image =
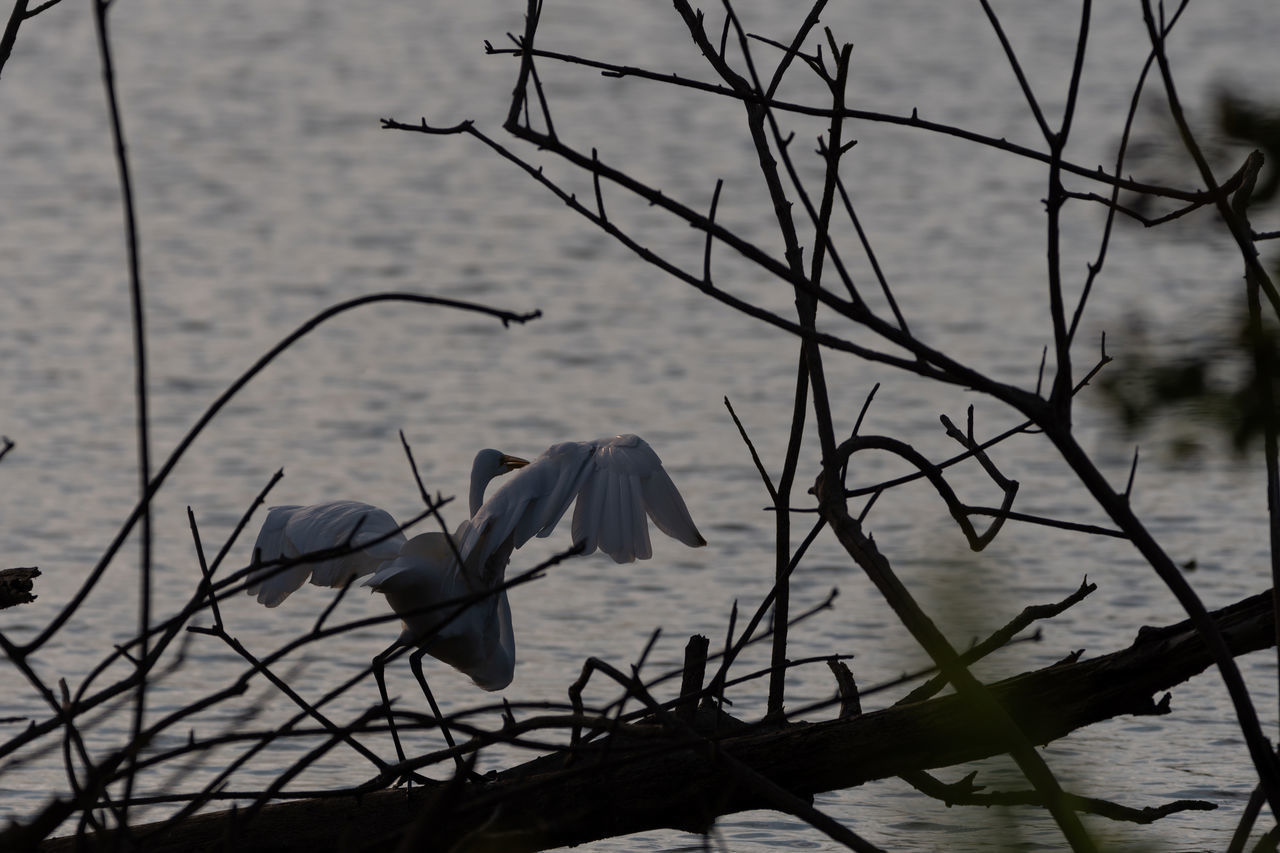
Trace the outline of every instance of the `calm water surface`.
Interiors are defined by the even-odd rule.
[[[379,116],[447,124],[470,118],[498,138],[516,65],[481,48],[523,25],[520,3],[162,2],[133,0],[111,14],[141,224],[156,455],[163,458],[219,391],[290,330],[337,300],[380,291],[416,291],[544,314],[538,322],[505,330],[481,316],[413,306],[363,308],[328,323],[250,384],[185,457],[164,489],[155,516],[158,611],[179,607],[198,575],[185,510],[192,507],[206,543],[219,543],[273,471],[285,469],[271,500],[282,504],[357,497],[408,517],[420,504],[396,432],[405,431],[430,489],[458,493],[479,446],[532,456],[552,442],[634,430],[659,449],[711,545],[695,552],[663,539],[651,563],[618,567],[599,557],[570,562],[512,596],[521,656],[510,700],[560,700],[587,654],[630,663],[660,626],[653,667],[675,664],[690,632],[722,638],[733,601],[751,608],[768,589],[773,557],[767,498],[721,401],[729,396],[775,471],[786,440],[796,345],[633,259],[476,142],[379,130]],[[4,631],[29,638],[71,597],[126,515],[136,492],[131,347],[120,211],[89,13],[67,3],[24,25],[0,86],[0,431],[18,444],[0,467],[0,563],[42,567],[39,602],[4,614]],[[953,140],[858,124],[846,174],[875,247],[918,334],[1008,381],[1031,385],[1050,333],[1043,296],[1043,177],[1037,168]],[[1179,619],[1178,607],[1127,546],[1012,525],[983,555],[969,555],[940,505],[923,489],[884,498],[868,521],[881,547],[958,644],[1000,625],[1025,605],[1059,599],[1089,576],[1099,593],[987,668],[992,676],[1055,660],[1074,648],[1100,654],[1128,643],[1138,625]],[[1069,788],[1143,807],[1179,797],[1214,799],[1221,808],[1139,831],[1092,822],[1102,838],[1179,849],[1223,847],[1248,791],[1246,758],[1215,675],[1176,690],[1172,717],[1113,720],[1048,747],[1045,755]],[[1040,148],[1038,131],[985,19],[976,5],[878,1],[841,4],[823,20],[855,45],[850,104],[952,123]],[[545,68],[559,131],[699,208],[723,177],[722,220],[779,253],[736,106],[645,83]],[[1154,452],[1145,458],[1134,500],[1177,560],[1197,559],[1196,587],[1211,606],[1266,587],[1262,484],[1247,464],[1208,459],[1187,470]],[[1122,349],[1126,315],[1140,310],[1154,328],[1225,327],[1238,294],[1239,265],[1228,248],[1185,228],[1170,238],[1119,229],[1076,358],[1087,365],[1101,330]],[[888,849],[1055,847],[1052,825],[1030,812],[948,810],[894,781],[819,798],[817,805]],[[812,605],[839,586],[838,606],[796,630],[794,655],[855,651],[858,681],[868,686],[924,661],[832,541],[820,539],[796,581],[795,606]],[[1201,110],[1215,81],[1274,88],[1280,13],[1264,0],[1194,4],[1171,46],[1188,103]],[[548,2],[541,46],[708,78],[699,56],[667,3]],[[1134,2],[1098,7],[1071,154],[1081,164],[1110,163],[1145,38]],[[936,415],[962,416],[969,397],[832,357],[828,367],[846,428],[875,382],[886,380],[864,429],[900,435],[936,457],[951,452]],[[107,648],[135,631],[135,545],[129,544],[87,606],[37,661],[42,676],[78,683]],[[1006,25],[1050,117],[1061,106],[1077,24],[1061,3],[1011,7]],[[997,460],[1024,484],[1021,509],[1101,521],[1055,459],[1029,439],[1003,445]],[[233,635],[262,652],[307,629],[330,594],[308,586],[275,613],[240,599],[223,608]],[[305,653],[292,677],[312,695],[360,668],[395,635],[387,625]],[[830,849],[827,838],[783,816],[760,812],[722,820],[718,837],[729,850]],[[240,672],[232,656],[207,637],[194,638],[188,664],[155,692],[159,713]],[[0,777],[0,815],[21,818],[66,784],[59,760],[46,756]],[[700,265],[696,236],[618,198],[607,201],[648,247]],[[1076,204],[1066,218],[1064,273],[1078,284],[1097,247],[1100,211]],[[1117,482],[1126,476],[1132,445],[1083,405],[1080,431]],[[789,314],[788,292],[722,253],[721,286]],[[787,3],[743,4],[747,27],[785,41],[800,18]],[[1275,729],[1274,656],[1243,661],[1264,719]],[[470,707],[482,699],[466,680],[437,666],[433,680],[446,707]],[[672,832],[595,844],[593,850],[669,849],[689,840]],[[307,778],[307,785],[343,785],[365,769],[338,755]],[[793,704],[831,695],[824,667],[791,679]],[[0,693],[0,717],[44,714],[25,690]],[[285,748],[237,780],[260,785],[296,755]],[[382,602],[355,594],[339,608],[344,619],[382,613]],[[989,786],[1019,786],[1006,761],[980,765]],[[1010,414],[988,405],[978,412],[984,434],[1011,425]],[[123,714],[95,730],[104,750],[125,734]],[[568,542],[559,537],[526,549],[521,568]],[[796,153],[805,153],[822,126],[798,122]],[[405,667],[391,674],[391,693],[418,694]],[[592,188],[549,160],[546,167],[588,198]],[[357,690],[335,714],[353,716],[373,699]],[[977,503],[996,503],[979,479],[961,480]],[[802,73],[783,96],[814,99]],[[736,711],[758,713],[758,699],[744,691]],[[889,474],[869,461],[859,483]],[[817,472],[811,445],[801,480]]]

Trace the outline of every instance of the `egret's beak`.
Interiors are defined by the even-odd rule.
[[[500,460],[501,467],[506,471],[514,470],[528,465],[529,461],[519,457],[503,454]]]

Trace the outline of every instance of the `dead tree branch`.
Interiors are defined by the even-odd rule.
[[[487,844],[509,851],[534,851],[663,827],[704,832],[717,816],[768,805],[712,754],[722,752],[799,798],[863,784],[869,781],[973,761],[1008,750],[1004,738],[982,719],[982,710],[957,694],[822,722],[750,726],[706,739],[677,733],[664,736],[651,724],[622,725],[614,738],[593,743],[579,752],[543,757],[492,776],[485,785],[460,789],[446,817],[438,812],[429,850]],[[1215,664],[1214,655],[1196,627],[1189,621],[1143,630],[1129,648],[1089,660],[1058,664],[986,686],[1033,743],[1049,743],[1085,726],[1123,715],[1170,714],[1170,697],[1154,698]],[[245,850],[325,850],[392,845],[440,792],[433,787],[412,792],[384,791],[353,797],[272,804],[247,826],[234,811],[197,816],[156,836],[145,826],[133,830],[154,851],[183,851],[210,844]],[[1269,590],[1213,613],[1213,622],[1234,656],[1266,648],[1274,643],[1273,609]],[[1065,797],[1072,808],[1128,820],[1205,806],[1175,803],[1139,809]],[[40,848],[49,851],[73,850],[80,841],[93,850],[111,842],[107,839],[54,839]],[[0,841],[5,848],[23,838],[12,828]],[[1010,794],[1014,801],[1040,803],[1036,796]]]

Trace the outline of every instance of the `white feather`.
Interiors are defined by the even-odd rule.
[[[656,453],[637,435],[620,435],[602,440],[556,444],[530,464],[489,449],[476,454],[469,497],[473,516],[458,527],[451,542],[442,532],[425,533],[406,540],[391,516],[381,509],[351,500],[309,506],[284,506],[271,509],[255,544],[262,564],[250,573],[249,592],[273,608],[309,579],[315,585],[340,586],[355,576],[370,575],[363,584],[382,594],[402,621],[401,644],[414,646],[469,675],[481,688],[500,690],[513,680],[515,644],[509,603],[503,583],[511,553],[535,536],[548,537],[574,503],[572,541],[583,543],[585,554],[600,549],[619,563],[653,556],[646,515],[666,534],[696,548],[705,543]],[[267,564],[339,547],[349,542],[357,549],[350,553],[280,569]],[[490,480],[518,467],[486,502],[482,497]]]
[[[393,518],[382,509],[356,501],[335,501],[311,506],[280,506],[271,508],[255,544],[255,551],[261,564],[302,559],[309,554],[351,546],[350,553],[325,559],[299,562],[286,568],[266,564],[250,573],[248,591],[269,608],[277,606],[307,581],[320,586],[341,587],[351,579],[374,571],[384,562],[395,558],[406,539]]]

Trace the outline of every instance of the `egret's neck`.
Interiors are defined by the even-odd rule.
[[[482,506],[487,485],[497,476],[507,470],[503,465],[503,456],[499,451],[490,448],[479,451],[474,460],[471,475],[469,501],[470,516],[474,517],[479,511]]]
[[[483,503],[484,493],[492,476],[479,471],[473,471],[470,490],[469,501],[470,516],[473,517],[477,514]]]

